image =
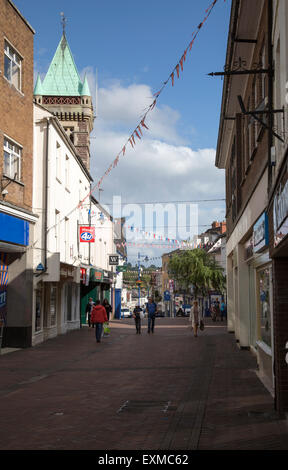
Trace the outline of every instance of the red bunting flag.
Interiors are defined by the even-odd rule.
[[[141,120],[141,125],[144,127],[149,130],[149,129],[145,123],[144,124],[144,119],[146,118],[143,118],[142,122]]]
[[[138,125],[137,129],[138,129],[141,135],[142,137],[143,135],[140,125]]]
[[[179,64],[176,65],[177,76],[179,79]]]
[[[123,156],[125,155],[126,147],[124,146],[122,150]]]
[[[156,98],[150,106],[149,107],[151,112],[153,110],[156,104]]]
[[[182,72],[183,70],[183,64],[184,56],[182,56],[182,59],[181,57],[179,64],[180,62],[181,70]]]
[[[134,147],[134,146],[131,138],[129,138],[129,141],[132,147],[133,149]]]
[[[133,134],[135,133],[133,133],[131,136],[132,140],[134,145],[137,145],[135,143],[135,139]]]
[[[136,129],[135,129],[134,133],[135,133],[137,137],[141,140],[141,138],[138,133]]]
[[[119,154],[114,161],[113,167],[115,168],[117,166],[119,159]]]
[[[174,86],[174,72],[172,72],[171,77],[172,82],[172,86]]]

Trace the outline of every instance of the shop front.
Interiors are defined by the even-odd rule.
[[[31,251],[27,250],[31,239],[30,226],[31,222],[35,222],[35,218],[19,211],[14,210],[16,216],[11,213],[0,212],[0,318],[3,325],[3,334],[2,347],[17,347],[21,348],[30,347],[32,343],[32,311],[33,281],[32,262]]]
[[[273,394],[274,385],[273,366],[273,339],[272,341],[273,327],[272,276],[272,261],[269,255],[269,244],[268,221],[266,210],[258,219],[253,226],[252,234],[246,242],[245,247],[246,258],[249,268],[249,288],[250,332],[250,348],[256,352],[259,371],[259,376],[268,390]]]
[[[270,255],[272,259],[273,287],[273,334],[274,350],[275,392],[275,406],[278,411],[288,412],[288,365],[287,361],[288,343],[288,243],[288,160],[286,156],[286,161],[283,162],[282,169],[279,173],[279,178],[269,204],[269,223],[270,245]]]

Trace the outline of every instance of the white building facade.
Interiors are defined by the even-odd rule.
[[[85,209],[79,204],[90,191],[91,176],[77,155],[74,146],[67,136],[58,119],[43,107],[35,104],[34,109],[34,157],[33,180],[33,211],[39,217],[35,227],[33,250],[34,287],[33,334],[33,345],[37,343],[79,327],[80,323],[79,307],[80,303],[80,264],[89,260],[89,244],[80,244],[78,236],[79,223],[84,220],[87,225],[88,219]]]

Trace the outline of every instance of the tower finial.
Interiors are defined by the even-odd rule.
[[[63,30],[63,34],[65,37],[66,22],[67,22],[66,18],[64,14],[64,12],[62,12],[60,13],[61,17],[61,22]]]

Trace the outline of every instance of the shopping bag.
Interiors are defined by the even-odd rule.
[[[201,318],[200,323],[200,330],[202,330],[203,331],[205,327],[204,324],[204,322]]]

